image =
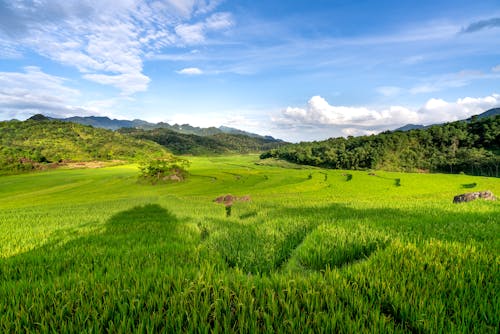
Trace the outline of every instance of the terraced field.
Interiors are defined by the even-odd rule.
[[[346,171],[305,168],[273,161],[259,162],[256,155],[213,158],[191,158],[190,178],[186,182],[151,186],[137,181],[138,171],[134,165],[96,169],[58,170],[0,178],[0,332],[232,332],[328,332],[498,333],[500,315],[500,203],[487,201],[452,204],[453,196],[467,191],[488,190],[500,195],[500,179],[455,175]],[[229,218],[223,205],[212,202],[215,198],[226,194],[251,197],[251,201],[234,202]]]

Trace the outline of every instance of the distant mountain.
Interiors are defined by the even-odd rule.
[[[217,129],[221,130],[221,132],[229,134],[240,135],[241,135],[258,138],[263,138],[265,137],[273,139],[275,138],[268,136],[262,136],[252,133],[237,129],[229,127],[223,126],[221,126]]]
[[[136,128],[137,127],[146,127],[154,124],[152,124],[145,121],[136,119],[132,121],[128,120],[123,120],[111,119],[106,117],[89,116],[85,117],[76,116],[63,119],[59,119],[57,120],[68,122],[76,123],[84,125],[90,125],[97,128],[101,128],[113,130],[116,130],[123,127],[129,128],[130,127]]]
[[[191,134],[201,136],[211,136],[217,134],[221,134],[225,133],[230,134],[238,134],[256,138],[263,138],[271,140],[275,139],[270,136],[264,136],[225,126],[204,128],[192,126],[188,124],[176,124],[172,125],[164,122],[156,123],[151,123],[140,119],[128,120],[123,120],[111,119],[108,117],[89,116],[83,117],[78,116],[60,119],[56,118],[49,118],[43,115],[38,114],[31,117],[39,119],[43,118],[47,119],[76,123],[84,125],[90,125],[97,128],[101,128],[113,130],[117,130],[121,128],[129,128],[149,130],[153,129],[162,128],[168,129],[183,134]]]
[[[495,108],[491,109],[478,115],[473,116],[467,119],[467,121],[470,121],[474,119],[481,119],[489,117],[493,117],[497,115],[500,115],[500,108]]]
[[[407,131],[419,129],[425,128],[425,126],[423,125],[409,124],[407,124],[403,126],[392,131]]]
[[[480,114],[472,116],[472,117],[466,119],[467,122],[471,121],[475,119],[481,119],[489,117],[493,117],[499,115],[500,115],[500,108],[494,108],[486,111]],[[394,130],[392,131],[407,131],[419,129],[423,129],[440,124],[433,124],[425,126],[424,125],[416,124],[407,124]]]
[[[213,127],[204,128],[196,127],[186,124],[179,125],[179,124],[170,125],[164,122],[156,124],[155,128],[163,128],[171,130],[180,133],[185,134],[189,134],[201,136],[210,136],[215,134],[224,133],[219,128]]]
[[[48,121],[51,119],[41,114],[36,114],[34,115],[27,120],[40,121]]]

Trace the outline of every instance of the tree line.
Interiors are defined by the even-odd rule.
[[[500,177],[500,116],[479,119],[474,118],[469,121],[460,121],[437,125],[426,128],[407,131],[387,131],[376,135],[342,138],[332,138],[324,141],[304,142],[289,145],[269,150],[261,155],[261,158],[277,158],[296,163],[336,169],[380,169],[389,171],[467,173],[467,174]]]

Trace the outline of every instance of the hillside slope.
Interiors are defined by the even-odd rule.
[[[40,119],[38,120],[29,120],[22,122],[16,121],[0,122],[0,170],[20,171],[38,168],[41,164],[54,163],[65,161],[118,160],[124,160],[131,161],[143,158],[147,156],[156,156],[166,154],[167,150],[163,147],[155,143],[126,136],[116,132],[73,123]]]
[[[159,128],[150,130],[123,128],[118,132],[140,139],[145,139],[150,140],[162,145],[175,154],[187,154],[198,155],[236,153],[243,153],[260,152],[278,147],[284,144],[284,142],[272,138],[256,137],[240,134],[217,133],[212,135],[202,136],[191,134],[185,134],[163,128]]]

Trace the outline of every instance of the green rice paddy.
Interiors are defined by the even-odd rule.
[[[260,162],[256,156],[191,158],[190,178],[184,182],[153,185],[138,182],[138,168],[134,165],[89,169],[63,170],[0,177],[0,332],[80,333],[185,332],[394,333],[498,333],[500,320],[500,202],[480,200],[461,204],[452,204],[453,195],[487,189],[500,196],[500,179],[458,175],[347,171],[306,168],[270,161]],[[226,194],[252,197],[250,202],[235,202],[228,218],[224,205],[212,202],[215,198]]]

